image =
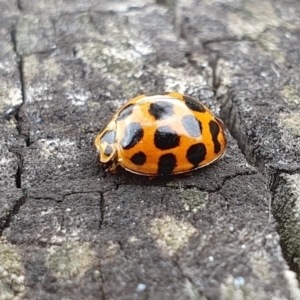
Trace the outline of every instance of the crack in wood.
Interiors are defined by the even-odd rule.
[[[10,223],[13,216],[17,215],[21,207],[26,203],[27,199],[27,195],[26,190],[23,190],[22,192],[23,194],[15,204],[9,214],[3,227],[4,228],[0,228],[0,236],[2,236],[3,231],[10,226]]]
[[[104,221],[105,213],[105,198],[102,192],[100,192],[100,215],[101,213],[100,217],[99,228],[100,230]]]

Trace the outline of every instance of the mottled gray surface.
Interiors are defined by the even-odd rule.
[[[150,1],[22,1],[15,2],[0,0],[0,9],[5,15],[1,18],[0,81],[1,144],[0,149],[0,233],[0,299],[281,299],[300,299],[296,276],[288,267],[283,257],[276,225],[270,209],[273,196],[274,210],[282,228],[283,220],[294,225],[293,235],[297,234],[297,204],[287,219],[281,204],[282,196],[293,192],[293,184],[298,177],[277,179],[280,172],[298,172],[299,154],[297,79],[297,39],[276,46],[280,38],[286,38],[286,28],[297,28],[297,2],[284,6],[277,1],[273,13],[271,2],[265,0],[263,12],[254,9],[262,2],[251,1],[178,1],[177,8],[171,0],[165,7]],[[218,111],[218,104],[212,94],[215,87],[221,102],[221,114],[245,154],[230,135],[228,149],[223,159],[210,166],[187,175],[150,180],[121,170],[116,174],[108,174],[97,165],[93,139],[121,104],[138,93],[177,90],[200,99],[214,111]],[[284,246],[290,242],[289,231],[280,230],[286,237]],[[297,203],[300,195],[285,199]],[[297,247],[291,247],[290,258],[298,251]],[[259,169],[248,164],[244,155]]]
[[[198,44],[202,44],[202,51],[209,54],[214,60],[214,83],[221,105],[220,115],[237,141],[248,161],[253,165],[265,176],[273,198],[273,212],[279,223],[279,229],[283,236],[282,240],[285,256],[295,271],[299,273],[298,261],[300,256],[299,243],[299,225],[298,219],[300,200],[296,187],[300,185],[299,177],[300,169],[300,111],[299,82],[300,78],[299,59],[299,21],[300,7],[298,1],[265,1],[255,6],[256,1],[234,1],[208,5],[203,1],[194,1],[192,6],[184,6],[181,18],[183,22],[183,28],[188,28],[185,38],[193,48]],[[288,184],[289,180],[281,180],[292,175],[294,184]],[[196,49],[191,56],[191,60],[199,55]],[[278,207],[282,207],[282,203],[286,203],[286,207],[279,212]],[[286,208],[293,207],[292,212]]]

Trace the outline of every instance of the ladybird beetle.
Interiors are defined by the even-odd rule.
[[[208,165],[220,158],[224,153],[227,143],[224,126],[221,120],[215,117],[210,110],[198,101],[188,96],[175,92],[146,94],[135,97],[118,110],[104,130],[95,137],[95,145],[99,153],[99,159],[102,164],[110,163],[108,170],[114,172],[118,165],[133,173],[152,177],[156,176],[176,174],[188,172]]]

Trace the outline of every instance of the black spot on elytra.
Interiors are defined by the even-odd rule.
[[[105,142],[109,144],[113,144],[115,141],[116,132],[113,130],[108,130],[110,131],[106,131],[101,138],[100,142],[102,143]]]
[[[185,102],[185,103],[190,110],[191,108],[191,110],[199,112],[204,113],[206,110],[202,104],[198,101],[188,96],[184,95],[183,98]]]
[[[105,149],[104,154],[106,156],[110,156],[112,154],[113,150],[111,146],[109,145],[107,145]]]
[[[188,161],[196,167],[205,159],[206,153],[206,148],[204,144],[202,143],[198,143],[189,147],[188,151],[187,149],[186,157]]]
[[[117,119],[117,121],[123,120],[125,119],[132,114],[134,104],[133,106],[133,104],[129,104],[129,105],[125,107],[121,110]]]
[[[148,111],[156,120],[166,119],[174,114],[173,106],[174,105],[169,102],[165,101],[157,101],[159,102],[151,103]]]
[[[201,122],[196,119],[197,118],[192,115],[187,115],[183,117],[181,121],[185,129],[191,137],[200,137],[201,135],[202,129]]]
[[[145,154],[146,153],[144,153],[140,151],[140,152],[134,154],[130,159],[135,165],[142,165],[146,162],[146,158],[147,158]]]
[[[216,154],[220,152],[221,148],[221,146],[218,140],[218,135],[220,131],[219,125],[214,121],[210,121],[209,124],[210,134],[211,132],[213,142],[214,144],[214,151]]]
[[[158,149],[165,150],[174,148],[178,146],[179,146],[180,140],[180,136],[173,130],[168,126],[160,126],[162,127],[158,127],[156,131],[155,130],[154,141],[155,145]]]
[[[144,132],[140,123],[135,122],[127,125],[125,129],[125,133],[123,138],[121,141],[121,146],[125,149],[127,150],[133,147],[138,143],[140,142],[143,137],[144,133]]]
[[[165,154],[160,157],[158,163],[158,169],[157,173],[160,175],[168,175],[172,174],[173,171],[177,165],[177,161],[175,155],[170,153],[169,154]]]

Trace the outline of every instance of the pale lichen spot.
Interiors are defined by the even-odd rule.
[[[206,204],[208,200],[208,194],[209,193],[200,191],[194,188],[190,189],[181,191],[180,197],[184,203],[184,207],[186,211],[190,211],[194,213],[195,213],[200,210],[202,210],[206,208]]]
[[[267,280],[271,280],[271,267],[271,263],[270,258],[268,254],[265,250],[261,249],[261,250],[254,252],[253,251],[250,255],[250,263],[252,267],[253,272],[261,281],[266,282]]]
[[[200,76],[199,74],[193,74],[194,70],[188,69],[182,68],[184,69],[176,68],[172,67],[166,63],[161,63],[156,66],[157,71],[164,76],[164,89],[167,91],[176,91],[183,94],[188,92],[188,94],[192,93],[194,89],[198,90],[199,88],[207,86],[207,78],[204,79],[204,76]]]
[[[89,100],[85,103],[87,103],[87,107],[92,111],[96,110],[101,108],[101,103],[94,101]]]
[[[53,80],[57,79],[58,76],[61,75],[62,72],[60,63],[54,58],[52,57],[50,57],[46,59],[41,62],[43,63],[39,62],[39,68],[42,68],[43,73],[46,74],[49,79],[53,79]]]
[[[257,38],[257,43],[263,51],[269,54],[274,58],[277,63],[283,63],[285,62],[285,58],[284,54],[277,45],[280,45],[280,41],[276,35],[274,35],[273,31],[263,31],[265,32],[260,33]]]
[[[285,270],[284,273],[284,277],[286,280],[289,287],[289,289],[291,294],[291,298],[294,299],[299,299],[299,289],[297,277],[296,273],[290,270]]]
[[[39,147],[40,145],[41,152],[46,160],[47,159],[52,155],[55,154],[55,153],[57,149],[59,144],[59,140],[57,139],[49,140],[45,139],[41,139],[39,142]]]
[[[70,154],[70,149],[74,149],[76,144],[75,141],[72,141],[67,139],[63,140],[59,139],[42,139],[38,141],[38,145],[41,152],[41,153],[45,159],[49,159],[51,156],[55,156],[59,160],[63,161],[66,155]]]
[[[86,102],[92,98],[91,92],[83,89],[75,89],[77,90],[71,93],[66,93],[66,99],[70,101],[71,101],[72,105],[78,106],[82,106],[85,105]]]
[[[186,299],[197,300],[207,300],[207,299],[200,291],[199,287],[198,287],[193,284],[187,278],[185,281],[184,290],[182,295],[186,294],[185,295],[189,298]]]
[[[137,74],[142,74],[142,70],[138,63],[142,59],[142,55],[133,49],[125,46],[129,43],[123,42],[130,38],[127,34],[123,35],[122,28],[120,33],[116,27],[113,28],[118,32],[111,32],[112,37],[113,36],[121,34],[123,40],[119,45],[117,39],[115,41],[116,45],[115,47],[99,42],[89,42],[78,45],[77,50],[77,57],[81,59],[96,69],[101,70],[101,74],[104,74],[107,81],[106,88],[107,92],[113,93],[116,89],[121,89],[123,94],[128,98],[137,93],[141,88],[137,80],[131,80],[136,77]]]
[[[245,280],[242,282],[241,278],[235,278],[231,275],[229,275],[223,282],[220,287],[220,290],[221,300],[242,299],[265,299],[260,296],[267,296],[265,292],[257,286],[255,286],[255,287],[246,281]]]
[[[6,105],[7,106],[11,106],[13,107],[21,104],[22,102],[22,96],[21,89],[14,87],[8,87],[7,91],[8,93],[7,97],[1,99],[1,103]]]
[[[286,147],[294,147],[294,142],[296,147],[299,142],[297,143],[296,139],[298,140],[300,137],[300,113],[298,112],[292,113],[283,113],[280,115],[279,122],[279,126],[281,130],[282,134],[282,140]]]
[[[3,236],[0,240],[0,289],[1,293],[0,298],[3,299],[21,299],[25,292],[25,270],[20,256],[17,252],[15,247],[7,242]]]
[[[21,88],[17,88],[14,83],[10,81],[4,82],[4,81],[0,83],[0,112],[2,112],[8,108],[6,107],[13,107],[21,104],[22,103],[22,99]]]
[[[33,80],[37,78],[42,74],[40,74],[41,68],[41,63],[38,59],[38,56],[34,55],[30,55],[25,57],[23,62],[24,66],[23,68],[24,70],[24,74],[28,79],[29,80]]]
[[[119,255],[120,251],[121,251],[120,246],[120,244],[114,241],[110,240],[111,241],[107,241],[105,250],[105,254],[103,255],[103,259],[107,259],[108,261],[110,260],[114,260],[117,255]]]
[[[101,279],[101,271],[99,270],[94,270],[93,274],[94,278]]]
[[[29,54],[35,52],[45,51],[49,48],[46,44],[51,44],[51,37],[55,35],[54,28],[51,18],[45,18],[41,19],[37,16],[33,14],[21,14],[16,25],[16,41],[17,39],[16,48],[16,52],[21,56],[25,57]],[[40,32],[39,28],[43,28],[45,31]],[[44,11],[48,11],[46,7]],[[47,35],[42,33],[47,32]],[[45,4],[48,1],[44,1]]]
[[[104,105],[106,105],[110,106],[116,110],[123,106],[127,101],[128,100],[123,101],[125,100],[113,99],[115,100],[108,100],[104,102]]]
[[[59,246],[52,246],[49,250],[47,264],[52,275],[58,278],[64,279],[68,279],[74,277],[80,278],[92,265],[93,261],[94,254],[90,247],[89,243],[70,242]]]
[[[255,4],[254,6],[255,0],[250,0],[245,2],[243,9],[236,11],[229,12],[227,17],[229,22],[228,26],[231,31],[239,37],[247,36],[255,39],[259,34],[263,32],[268,28],[280,25],[280,20],[275,12],[274,7],[270,1],[264,1],[259,3],[261,4],[258,8]]]
[[[288,85],[286,86],[285,86],[281,92],[280,91],[282,97],[285,102],[286,103],[290,106],[294,106],[295,108],[300,106],[300,96],[294,88]]]
[[[141,240],[135,236],[131,236],[128,238],[128,242],[132,244],[135,244],[139,242]]]
[[[197,229],[194,228],[190,223],[176,220],[173,216],[166,216],[160,219],[154,219],[151,223],[150,231],[153,237],[156,241],[157,246],[161,249],[164,254],[171,256],[175,254],[179,250],[186,246],[188,243],[190,238],[197,233]]]

